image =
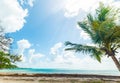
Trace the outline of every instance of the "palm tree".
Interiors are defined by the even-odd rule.
[[[105,4],[100,3],[100,5],[98,9],[96,9],[95,15],[89,14],[87,15],[87,19],[81,22],[78,22],[78,24],[82,30],[88,34],[92,41],[95,45],[96,46],[92,46],[79,44],[68,42],[70,41],[65,42],[65,45],[68,46],[70,46],[65,49],[66,50],[74,50],[76,52],[80,52],[87,53],[89,54],[100,62],[101,62],[101,57],[104,55],[108,55],[106,56],[111,57],[118,69],[120,72],[120,64],[116,57],[116,53],[118,53],[117,51],[120,47],[120,25],[117,25],[117,23],[115,21],[118,19],[119,9],[114,9],[108,6],[103,5]]]

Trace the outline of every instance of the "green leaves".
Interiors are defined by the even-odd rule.
[[[75,51],[76,52],[81,52],[85,54],[91,54],[91,58],[92,57],[96,58],[99,62],[101,62],[101,58],[103,53],[101,52],[103,51],[98,50],[100,49],[94,46],[90,46],[78,44],[76,44],[72,43],[68,41],[64,43],[66,44],[64,45],[69,46],[67,45],[71,46],[65,49],[66,51],[71,50]]]
[[[105,7],[104,4],[100,3],[100,5],[99,9],[96,10],[96,14],[98,15],[98,19],[101,23],[102,22],[106,20],[106,17],[109,13],[111,9],[109,7]]]
[[[92,41],[95,46],[93,46],[78,44],[72,43],[67,41],[66,43],[65,41],[65,45],[68,46],[65,50],[68,51],[68,50],[72,50],[76,52],[81,52],[85,54],[89,54],[90,56],[94,58],[100,62],[101,62],[101,58],[103,54],[110,56],[114,56],[113,57],[119,52],[115,51],[120,48],[120,24],[116,23],[116,20],[119,20],[120,14],[120,9],[114,9],[111,7],[107,6],[102,3],[100,3],[99,9],[98,7],[94,15],[90,14],[87,15],[87,19],[81,22],[78,22],[78,24],[84,32],[88,34]],[[120,71],[120,66],[118,65],[120,65],[117,60],[116,58],[116,61],[114,61],[117,65],[117,66]]]
[[[17,66],[12,63],[15,63],[16,61],[20,61],[20,56],[12,55],[5,53],[1,51],[0,52],[0,68],[3,68],[1,69],[6,68],[16,68]]]
[[[16,68],[17,66],[16,67],[15,62],[21,61],[20,58],[21,60],[21,56],[13,55],[10,54],[10,51],[11,45],[13,41],[13,39],[12,38],[8,36],[9,35],[4,32],[4,29],[1,25],[0,27],[0,69],[7,68]]]

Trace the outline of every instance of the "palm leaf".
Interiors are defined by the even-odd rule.
[[[70,47],[65,49],[66,51],[69,50],[74,50],[76,52],[81,52],[85,54],[85,53],[90,54],[92,55],[90,56],[96,58],[100,63],[101,61],[101,55],[103,54],[98,48],[94,46],[90,46],[78,44],[76,44],[72,43],[68,41],[64,44],[67,45],[68,47],[68,45],[72,47]]]
[[[107,17],[111,9],[109,8],[111,7],[105,7],[103,3],[100,3],[100,7],[96,10],[96,13],[98,17],[97,17],[100,22],[102,22],[106,20],[106,15]]]
[[[69,42],[66,42],[65,45],[68,46],[65,50],[68,51],[68,50],[72,50],[76,52],[80,52],[89,54],[90,56],[95,58],[96,59],[100,62],[101,62],[101,58],[103,53],[108,54],[106,55],[111,56],[110,52],[111,54],[112,52],[113,56],[118,52],[116,51],[119,47],[120,49],[120,25],[116,24],[116,20],[120,20],[118,19],[119,17],[120,11],[119,11],[120,9],[114,10],[115,9],[108,7],[110,6],[105,6],[104,4],[100,3],[100,6],[96,11],[94,15],[90,14],[87,15],[87,19],[81,22],[78,22],[78,24],[84,32],[88,34],[90,37],[93,43],[99,47],[93,46],[84,45],[80,44],[77,44]],[[119,65],[118,63],[117,65]],[[120,71],[120,68],[119,69]]]
[[[91,30],[90,26],[89,26],[84,22],[78,22],[78,24],[83,31],[88,34],[91,39],[94,35],[94,34]]]

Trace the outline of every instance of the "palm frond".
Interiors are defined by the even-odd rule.
[[[106,20],[107,13],[108,15],[111,9],[109,7],[105,7],[103,3],[100,3],[100,7],[96,10],[96,14],[98,15],[98,19],[101,23],[102,22]]]
[[[65,49],[66,50],[74,50],[76,52],[80,52],[90,54],[90,56],[96,58],[100,63],[101,61],[101,57],[103,53],[104,55],[104,53],[108,55],[108,51],[111,53],[115,54],[117,49],[120,48],[120,24],[119,26],[116,22],[116,20],[120,20],[118,19],[119,17],[120,11],[119,11],[120,9],[115,10],[112,8],[101,3],[100,4],[99,9],[98,7],[94,15],[90,14],[87,15],[87,19],[83,21],[79,22],[78,23],[78,24],[84,32],[88,34],[94,44],[98,45],[98,47],[94,46],[83,45],[81,44],[77,44],[69,42],[66,42],[65,45],[68,46],[70,46]],[[104,50],[100,49],[102,48],[107,48]]]
[[[92,57],[96,58],[100,63],[101,61],[101,55],[103,54],[102,51],[98,50],[100,49],[94,46],[90,46],[78,44],[75,44],[70,42],[66,42],[65,45],[69,46],[67,45],[72,46],[65,49],[66,51],[70,50],[74,50],[76,52],[81,52],[85,54],[91,54],[91,58]]]
[[[87,15],[87,19],[89,23],[90,25],[94,20],[93,16],[90,14]]]
[[[88,34],[90,37],[91,39],[94,35],[94,34],[91,30],[90,26],[89,26],[84,22],[78,22],[78,24],[84,32]]]

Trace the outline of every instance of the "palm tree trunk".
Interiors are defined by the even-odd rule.
[[[115,56],[116,55],[112,55],[111,57],[118,69],[120,72],[120,64]]]

